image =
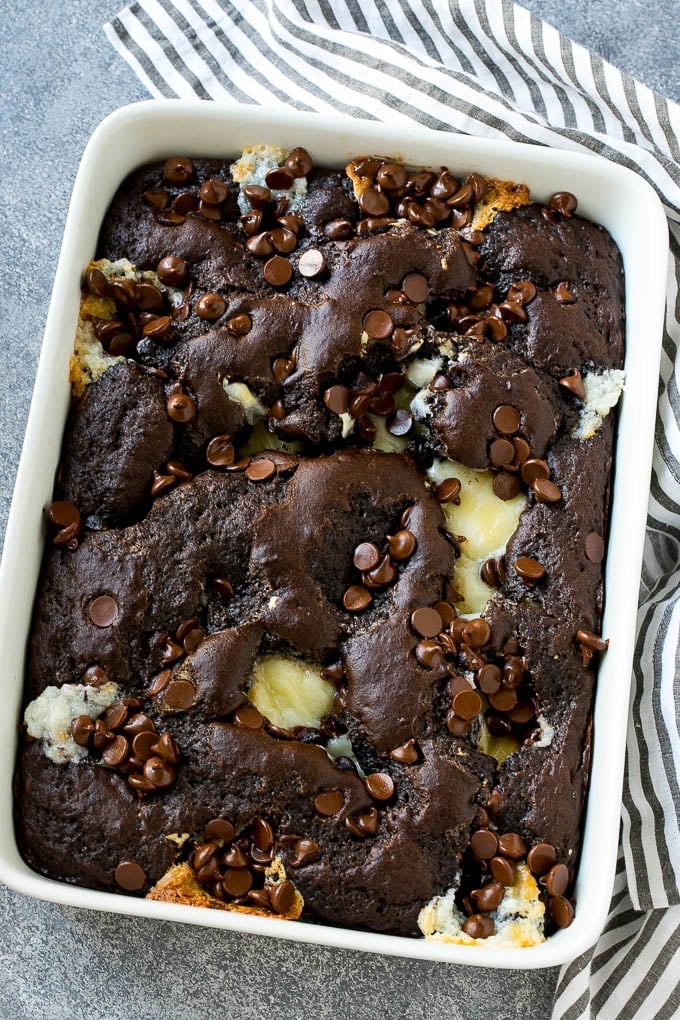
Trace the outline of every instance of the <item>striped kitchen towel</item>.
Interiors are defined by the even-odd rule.
[[[155,96],[224,99],[251,104],[288,105],[307,111],[337,111],[384,121],[418,122],[431,128],[513,139],[599,153],[636,170],[657,189],[667,212],[671,239],[666,330],[663,341],[655,451],[640,602],[622,822],[622,844],[608,925],[597,946],[560,973],[553,1018],[671,1017],[680,1015],[680,678],[680,358],[680,109],[507,0],[363,0],[138,0],[105,27],[109,39]]]

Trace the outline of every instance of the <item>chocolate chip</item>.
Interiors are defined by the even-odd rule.
[[[512,284],[509,289],[506,296],[506,301],[523,305],[530,303],[535,297],[537,292],[534,284],[530,281],[518,281]]]
[[[388,191],[399,191],[405,187],[407,180],[407,174],[405,169],[401,164],[387,162],[383,164],[377,171],[376,176],[377,183],[383,188]]]
[[[329,239],[338,241],[347,240],[352,237],[354,230],[351,222],[347,220],[337,219],[327,223],[324,228],[324,232]]]
[[[228,579],[220,578],[213,578],[210,583],[210,587],[214,591],[224,600],[228,600],[234,597],[234,590],[232,584]]]
[[[577,208],[577,199],[573,194],[565,191],[554,193],[549,200],[549,205],[551,209],[566,217],[571,217],[575,212]]]
[[[480,569],[480,576],[483,581],[490,586],[498,588],[505,579],[505,567],[503,557],[499,557],[486,559]]]
[[[412,428],[414,420],[412,414],[408,411],[404,409],[397,409],[394,413],[389,416],[386,423],[387,431],[392,435],[396,437],[402,437],[408,435]]]
[[[133,892],[140,891],[147,881],[147,877],[141,866],[134,861],[126,860],[120,862],[115,870],[114,877],[117,884],[126,891]]]
[[[500,906],[505,894],[505,888],[503,884],[494,881],[478,889],[471,891],[470,897],[479,912],[490,912],[495,910]]]
[[[275,463],[267,458],[259,458],[251,461],[246,468],[245,472],[250,481],[257,482],[262,482],[270,479],[276,474],[276,467]]]
[[[515,571],[520,578],[529,584],[534,583],[542,579],[545,575],[545,570],[543,566],[534,559],[527,557],[521,557],[515,561],[514,566]]]
[[[247,185],[241,189],[241,193],[246,197],[252,207],[256,209],[263,209],[270,202],[272,197],[269,189],[258,185]]]
[[[171,393],[166,402],[166,409],[169,418],[177,423],[186,424],[194,419],[196,412],[196,406],[193,400],[187,393]]]
[[[498,882],[505,886],[509,886],[513,885],[515,877],[515,869],[511,862],[504,857],[494,856],[490,861],[490,868],[494,881]]]
[[[206,450],[206,459],[209,464],[214,467],[227,467],[234,463],[235,457],[235,451],[231,439],[228,435],[220,435],[214,437],[209,443]]]
[[[535,709],[531,702],[526,701],[524,702],[519,702],[508,714],[510,720],[517,725],[526,725],[535,717]]]
[[[249,315],[245,314],[240,314],[228,320],[226,324],[228,331],[233,334],[239,336],[246,335],[250,330],[252,325],[252,321]]]
[[[492,935],[495,931],[495,926],[493,920],[485,914],[473,914],[465,920],[462,926],[463,932],[473,939],[484,939]]]
[[[155,316],[142,326],[142,332],[145,337],[155,340],[163,340],[168,337],[172,329],[172,320],[170,316]]]
[[[106,297],[109,293],[109,285],[106,276],[99,269],[92,267],[86,272],[85,279],[86,286],[91,293],[99,297]]]
[[[314,807],[317,812],[324,817],[330,817],[338,813],[342,808],[344,804],[344,798],[342,792],[338,789],[320,791],[314,798]]]
[[[211,178],[200,186],[199,195],[201,200],[210,205],[219,205],[227,199],[228,195],[228,187],[222,180],[215,178]]]
[[[159,192],[145,191],[142,196],[144,200],[155,209],[160,211],[167,207],[169,200],[169,195],[165,192]]]
[[[187,274],[188,266],[186,261],[178,257],[172,256],[166,256],[160,260],[156,268],[157,274],[162,283],[175,287],[180,286],[185,282]]]
[[[298,264],[298,271],[304,277],[310,279],[315,279],[321,276],[326,268],[326,259],[322,251],[318,249],[309,249],[300,256]]]
[[[77,745],[85,748],[89,747],[90,741],[95,729],[95,724],[92,718],[87,715],[81,715],[74,717],[71,721],[71,732],[73,739]]]
[[[402,280],[401,289],[412,303],[417,304],[425,302],[428,296],[429,291],[427,278],[419,273],[410,273]]]
[[[326,407],[334,413],[340,415],[348,412],[349,403],[351,392],[347,387],[339,385],[335,385],[328,388],[324,393],[324,402]]]
[[[268,188],[272,190],[289,190],[292,186],[295,179],[293,174],[285,167],[277,167],[269,170],[265,176],[265,182]]]
[[[196,695],[196,689],[190,681],[181,679],[177,679],[170,682],[164,692],[164,702],[167,707],[176,710],[184,711],[189,709],[193,705]]]
[[[185,217],[191,212],[198,210],[201,204],[197,195],[193,192],[185,192],[176,196],[173,202],[173,211],[183,217]],[[220,217],[219,212],[214,210],[219,220]]]
[[[281,254],[288,254],[295,250],[297,243],[297,237],[293,232],[284,227],[281,226],[269,231],[269,237],[275,250]]]
[[[466,691],[462,691],[455,696],[452,703],[452,708],[456,716],[466,721],[470,721],[476,717],[482,709],[482,700],[478,693],[470,689]]]
[[[510,440],[503,438],[499,438],[492,442],[489,449],[489,461],[493,467],[501,467],[512,464],[515,458],[515,448],[513,444]]]
[[[419,758],[419,753],[418,746],[415,740],[411,737],[406,743],[395,748],[390,753],[390,758],[396,762],[406,765],[414,764]]]
[[[120,765],[127,757],[129,749],[129,743],[126,737],[119,733],[111,743],[107,745],[102,754],[102,759],[106,765],[113,767]]]
[[[88,667],[83,676],[83,682],[88,685],[97,688],[103,686],[108,680],[108,676],[105,670],[100,666],[96,664]]]
[[[603,539],[597,532],[590,532],[586,538],[585,543],[585,554],[588,560],[594,563],[601,563],[605,554],[605,544]]]
[[[370,795],[377,801],[382,802],[390,800],[394,794],[395,788],[394,782],[389,774],[379,772],[370,774],[366,777],[365,784]]]
[[[294,845],[294,851],[295,857],[290,861],[290,865],[297,868],[305,866],[318,858],[320,849],[319,845],[315,840],[309,839],[299,839]]]
[[[596,651],[599,652],[605,651],[609,645],[609,639],[603,639],[592,632],[585,630],[579,629],[576,635],[578,642],[586,649],[592,652]]]
[[[109,287],[110,296],[115,300],[117,304],[121,305],[125,308],[130,309],[136,307],[138,298],[137,284],[134,280],[126,278],[110,280]]]
[[[532,483],[531,488],[539,502],[550,504],[556,504],[562,500],[562,494],[557,485],[548,479],[536,478]]]
[[[496,836],[491,830],[485,829],[480,829],[472,834],[470,841],[470,847],[473,854],[478,860],[489,860],[497,854],[498,840]]]
[[[177,744],[168,731],[164,731],[151,749],[160,757],[167,762],[173,765],[178,763],[180,755],[179,748]]]
[[[387,535],[389,554],[392,559],[398,562],[402,562],[410,558],[415,551],[417,545],[417,541],[413,533],[406,529],[401,529],[393,535]]]
[[[289,261],[276,254],[266,262],[264,266],[263,273],[265,280],[271,285],[275,287],[284,287],[290,280],[293,273],[293,269]]]
[[[572,923],[574,916],[574,908],[570,901],[562,896],[553,896],[549,902],[549,911],[552,918],[558,928],[562,929],[566,928]]]
[[[462,640],[473,649],[479,649],[488,644],[491,638],[491,630],[487,621],[481,618],[475,618],[464,623],[462,630]]]
[[[138,712],[133,715],[129,720],[125,722],[123,729],[126,734],[133,737],[142,732],[151,732],[155,734],[155,727],[151,718],[144,713]]]
[[[555,296],[557,301],[562,304],[570,304],[576,302],[576,298],[569,288],[568,283],[563,281],[558,284],[555,290]]]
[[[155,756],[148,759],[144,764],[143,773],[144,777],[157,788],[162,789],[169,787],[175,780],[176,776],[175,769],[167,762],[159,756]]]
[[[383,340],[388,338],[393,331],[394,327],[393,321],[389,314],[383,310],[377,309],[370,311],[364,316],[363,325],[365,331],[370,338],[378,340]]]
[[[471,726],[470,722],[462,719],[451,709],[447,714],[446,719],[446,727],[450,734],[457,737],[467,735]]]
[[[264,724],[264,720],[261,714],[254,706],[248,705],[244,705],[237,710],[233,717],[233,722],[237,725],[250,729],[258,729],[262,728]]]
[[[492,487],[495,495],[499,498],[505,501],[509,500],[518,495],[521,489],[521,485],[517,476],[503,471],[495,475],[492,482]]]
[[[174,487],[177,483],[177,478],[173,475],[162,475],[154,470],[153,475],[153,481],[151,489],[151,495],[154,499],[161,495],[164,492]]]
[[[243,896],[251,889],[253,880],[251,872],[244,868],[237,869],[228,869],[225,873],[221,881],[222,888],[226,895],[235,898]]]
[[[516,436],[512,438],[512,442],[515,452],[515,462],[520,465],[524,464],[531,454],[531,449],[528,442],[524,438]]]
[[[225,819],[217,818],[208,822],[204,829],[204,835],[205,839],[210,841],[221,840],[227,843],[231,842],[234,838],[235,834],[235,829],[231,822]]]
[[[529,486],[537,479],[549,479],[551,471],[549,466],[546,461],[534,458],[530,458],[525,461],[521,469],[521,476],[525,483]]]
[[[494,664],[487,663],[478,670],[476,674],[476,681],[481,691],[485,694],[490,695],[495,694],[500,690],[501,686],[502,675],[500,669]]]
[[[157,735],[152,729],[135,734],[132,743],[132,749],[134,756],[144,762],[154,756],[153,748],[157,742]]]
[[[361,209],[367,216],[378,217],[385,215],[389,210],[389,199],[382,193],[373,188],[369,188],[359,197],[359,205]]]
[[[76,506],[72,503],[67,501],[54,501],[49,508],[48,513],[51,522],[58,527],[65,528],[80,522],[80,513]]]
[[[461,490],[461,484],[460,480],[454,477],[450,477],[445,479],[438,484],[434,492],[435,497],[439,503],[455,502],[458,498]]]
[[[285,880],[269,888],[269,892],[272,908],[277,914],[286,914],[290,912],[296,901],[296,894],[294,885],[289,880]]]
[[[193,177],[194,169],[191,160],[185,157],[177,156],[166,160],[163,167],[163,176],[165,180],[172,184],[185,184]]]
[[[372,597],[369,591],[361,585],[351,585],[345,592],[343,596],[343,605],[346,610],[353,613],[358,613],[363,611],[372,603]]]
[[[514,690],[510,689],[502,688],[496,692],[488,695],[489,702],[496,711],[504,713],[512,710],[517,703],[517,696]]]
[[[415,655],[418,662],[427,669],[434,669],[443,664],[444,658],[443,652],[441,647],[435,640],[424,639],[419,642],[415,649]]]
[[[200,297],[196,303],[195,309],[198,316],[203,319],[209,321],[214,321],[221,317],[226,310],[227,305],[225,299],[220,295],[216,293],[206,293]]]
[[[412,612],[410,620],[412,628],[421,636],[427,638],[434,638],[439,634],[443,627],[443,623],[440,615],[435,609],[428,607],[420,607]]]
[[[532,873],[537,876],[541,876],[549,872],[555,863],[555,849],[551,844],[545,843],[537,843],[530,850],[527,857],[527,862]]]
[[[296,178],[306,177],[313,171],[313,162],[309,154],[305,148],[301,147],[296,147],[289,152],[284,162],[285,168]]]
[[[515,833],[505,833],[499,838],[498,845],[498,851],[500,855],[514,860],[518,860],[525,856],[527,852],[527,847],[523,838],[519,835]]]
[[[380,561],[380,551],[373,543],[365,542],[357,546],[354,551],[353,558],[354,566],[361,571],[369,571],[375,568]]]
[[[492,418],[493,425],[499,433],[506,435],[511,435],[518,431],[520,424],[520,416],[518,411],[511,405],[504,404],[497,406],[493,413]]]
[[[100,628],[105,628],[113,625],[116,621],[118,617],[118,605],[113,597],[106,595],[101,595],[93,600],[89,607],[89,615],[91,620],[94,625]]]
[[[252,839],[257,849],[263,852],[270,850],[274,843],[274,831],[269,822],[262,818],[258,817],[252,822]]]
[[[560,378],[559,385],[565,389],[580,400],[584,400],[586,395],[585,387],[580,370],[576,370],[570,375]]]
[[[246,243],[246,247],[249,252],[254,255],[260,257],[271,255],[274,249],[269,232],[261,232],[261,233],[251,236]]]
[[[389,555],[385,555],[379,565],[372,570],[365,573],[363,579],[366,586],[374,588],[391,584],[397,579],[397,572],[395,567],[391,560]]]

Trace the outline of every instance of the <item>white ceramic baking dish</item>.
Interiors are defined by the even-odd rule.
[[[606,919],[615,867],[636,613],[652,453],[668,249],[667,227],[660,203],[652,189],[632,171],[598,157],[497,140],[490,141],[408,127],[384,125],[341,117],[186,101],[151,101],[119,109],[96,129],[83,155],[69,210],[0,567],[0,637],[3,707],[0,717],[0,879],[20,892],[58,903],[400,956],[493,967],[529,968],[553,966],[575,958],[597,940]],[[79,888],[39,876],[27,867],[18,853],[13,831],[11,782],[14,764],[27,635],[45,535],[44,508],[49,505],[69,401],[68,364],[76,325],[82,270],[94,253],[102,217],[121,179],[137,165],[174,154],[232,157],[245,145],[266,142],[288,147],[304,145],[318,164],[343,166],[353,156],[373,152],[398,156],[416,165],[447,166],[455,173],[473,170],[527,184],[536,200],[545,200],[554,191],[567,190],[577,193],[580,213],[605,225],[621,249],[625,266],[627,330],[626,387],[620,410],[606,578],[606,604],[603,633],[612,639],[598,674],[591,776],[582,853],[575,894],[579,904],[573,924],[535,948],[509,949],[467,947],[157,902]]]

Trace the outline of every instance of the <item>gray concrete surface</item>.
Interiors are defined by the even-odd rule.
[[[293,945],[225,933],[102,915],[35,902],[0,886],[0,1018],[54,1020],[126,1020],[165,1017],[180,1020],[227,1015],[233,1018],[355,1018],[419,1017],[470,1020],[480,1015],[496,1020],[524,1017],[548,1018],[556,972],[486,972]],[[80,153],[95,124],[115,107],[147,97],[145,91],[104,39],[100,25],[120,7],[119,0],[31,0],[0,0],[0,65],[2,184],[0,207],[0,381],[0,527],[4,527],[29,404],[33,378],[68,200]],[[556,24],[560,29],[673,98],[680,99],[680,37],[677,31],[678,0],[526,0],[526,6]]]

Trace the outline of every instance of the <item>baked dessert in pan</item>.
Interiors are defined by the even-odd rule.
[[[96,260],[87,267],[71,372],[73,392],[29,646],[23,738],[15,781],[18,842],[28,863],[41,873],[94,888],[443,940],[531,946],[573,919],[572,888],[588,772],[591,703],[597,657],[607,647],[599,632],[615,406],[623,381],[623,276],[620,255],[605,229],[578,216],[576,197],[564,191],[536,204],[521,184],[407,168],[388,158],[357,158],[344,170],[316,169],[306,150],[255,146],[234,162],[177,157],[137,170],[122,184],[103,223]]]

